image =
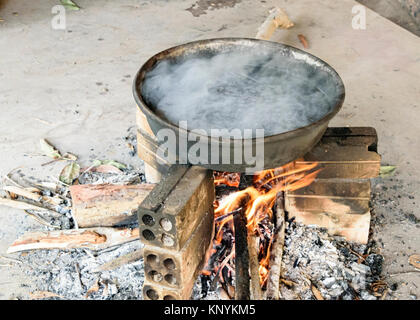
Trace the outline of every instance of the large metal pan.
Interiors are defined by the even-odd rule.
[[[260,140],[264,145],[264,154],[259,156],[264,158],[264,169],[274,168],[292,161],[302,156],[318,143],[327,127],[329,122],[341,108],[345,95],[344,86],[341,79],[334,69],[322,60],[308,53],[293,47],[278,43],[262,40],[242,38],[222,38],[197,41],[174,47],[163,51],[150,58],[139,70],[134,80],[133,87],[134,98],[141,111],[145,115],[152,130],[155,134],[162,129],[172,129],[177,137],[186,135],[190,131],[179,127],[156,114],[156,108],[152,105],[148,105],[142,97],[142,85],[146,75],[157,62],[166,59],[186,59],[203,55],[211,55],[229,52],[233,50],[264,50],[268,48],[277,50],[279,54],[306,61],[329,73],[336,84],[338,95],[333,108],[321,119],[306,126],[276,135],[266,136],[262,139],[255,138],[247,140],[254,145]],[[245,140],[243,139],[236,144],[234,139],[230,138],[216,139],[207,135],[206,143],[209,151],[207,163],[197,164],[209,169],[232,172],[250,172],[253,165],[245,163],[234,163],[235,146],[243,147]],[[220,151],[220,163],[211,163],[211,145],[221,145],[230,148],[230,163],[222,163]],[[186,159],[186,154],[178,154],[179,158]],[[193,145],[198,142],[188,142],[188,149]]]

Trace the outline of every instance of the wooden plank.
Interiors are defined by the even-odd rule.
[[[88,227],[95,227],[114,226],[131,223],[135,221],[137,217],[136,215],[139,204],[144,200],[154,187],[154,184],[124,185],[111,185],[107,184],[93,185],[87,184],[85,185],[74,185],[70,187],[70,191],[72,199],[72,213],[79,227],[85,228]]]
[[[293,211],[317,213],[322,213],[338,215],[339,214],[364,214],[369,210],[369,206],[371,186],[369,180],[363,181],[324,180],[315,180],[313,183],[306,187],[293,191],[286,192],[286,202],[285,200],[286,211]]]
[[[328,127],[321,140],[322,143],[335,142],[339,145],[348,146],[362,146],[367,147],[369,151],[377,152],[378,136],[375,128],[371,127]]]
[[[370,127],[356,127],[354,128],[342,127],[336,128],[328,128],[320,142],[297,163],[307,164],[315,162],[319,163],[318,168],[323,168],[316,178],[321,179],[336,178],[351,179],[364,179],[377,177],[379,173],[381,156],[376,152],[377,146],[377,137],[375,129]]]

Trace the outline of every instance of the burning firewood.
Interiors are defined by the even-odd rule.
[[[60,249],[83,248],[94,250],[101,250],[113,246],[119,245],[131,241],[138,240],[139,236],[139,229],[119,228],[89,228],[87,229],[79,229],[63,230],[47,232],[30,232],[26,233],[14,242],[9,248],[7,253],[11,253],[29,250],[44,249]]]
[[[257,245],[258,237],[253,234],[248,233],[248,242],[249,260],[250,264],[251,286],[251,292],[253,300],[261,300],[263,297],[260,283],[259,268],[258,253],[259,255],[259,246]]]
[[[280,293],[279,288],[281,273],[281,267],[283,251],[284,243],[285,232],[284,201],[284,193],[282,192],[278,194],[276,201],[277,208],[275,217],[276,221],[276,227],[273,240],[270,258],[270,268],[268,276],[267,285],[266,298],[271,300],[280,298]]]
[[[249,258],[247,240],[247,223],[245,215],[243,214],[241,209],[241,211],[234,215],[235,241],[235,268],[236,276],[235,299],[238,300],[250,300],[250,287],[249,264]]]
[[[224,185],[234,187],[239,187],[241,177],[240,173],[236,173],[218,172],[214,172],[214,183],[216,186],[220,185]]]
[[[213,283],[210,289],[216,290],[215,282],[219,281],[224,290],[228,279],[225,274],[229,268],[236,268],[236,298],[246,299],[250,294],[249,278],[251,278],[251,290],[253,299],[262,299],[264,287],[268,290],[267,298],[278,299],[285,226],[284,219],[284,198],[283,194],[285,190],[293,190],[304,187],[312,183],[320,170],[316,170],[317,163],[305,164],[299,164],[295,161],[278,168],[263,171],[255,175],[251,186],[246,187],[221,198],[215,204],[215,219],[217,234],[215,240],[215,248],[209,260],[205,271],[206,277],[214,274]],[[241,227],[239,218],[243,215],[246,219],[246,227],[245,232]],[[234,229],[234,242],[224,241],[229,238]],[[277,211],[274,215],[272,209],[277,201]],[[234,261],[229,258],[232,253],[236,254]],[[280,198],[276,200],[277,194],[281,194]],[[232,243],[235,243],[235,249],[232,248]],[[276,228],[272,227],[275,222]]]

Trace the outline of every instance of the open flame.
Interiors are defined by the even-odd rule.
[[[310,163],[308,164],[302,163],[299,158],[298,160],[277,168],[263,171],[256,173],[253,178],[253,185],[243,190],[231,193],[220,200],[215,202],[215,214],[216,234],[212,254],[215,254],[218,246],[222,243],[226,230],[233,230],[233,216],[243,209],[247,220],[248,233],[256,235],[260,239],[259,244],[259,273],[261,286],[264,287],[268,276],[272,239],[270,230],[266,230],[268,224],[261,223],[266,219],[271,222],[273,214],[272,209],[276,200],[276,196],[279,192],[296,190],[307,186],[313,182],[320,170],[312,170],[317,167],[318,163]],[[239,187],[240,174],[218,173],[215,176],[215,185],[224,185]],[[234,260],[234,245],[230,252],[219,265],[215,267],[216,276],[220,276],[220,270],[227,266],[230,259]],[[203,275],[210,275],[213,271],[207,269],[203,270]]]

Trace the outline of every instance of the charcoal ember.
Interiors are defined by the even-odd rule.
[[[215,171],[214,173],[214,177],[215,185],[217,186],[222,185],[230,187],[234,187],[236,188],[240,185],[241,175],[240,173],[236,173],[220,172]]]
[[[380,275],[382,271],[382,267],[384,259],[382,255],[376,254],[371,254],[366,258],[366,262],[370,268],[372,275],[378,276]]]
[[[253,176],[251,175],[241,174],[240,178],[239,189],[240,190],[241,190],[245,189],[251,185],[252,185],[253,180]]]
[[[219,186],[215,186],[216,194],[216,199],[218,199],[222,198],[227,195],[238,190],[236,187],[234,187],[223,185],[217,185]]]
[[[201,298],[205,298],[207,295],[210,288],[209,284],[210,280],[210,277],[207,275],[200,275],[201,289]]]

